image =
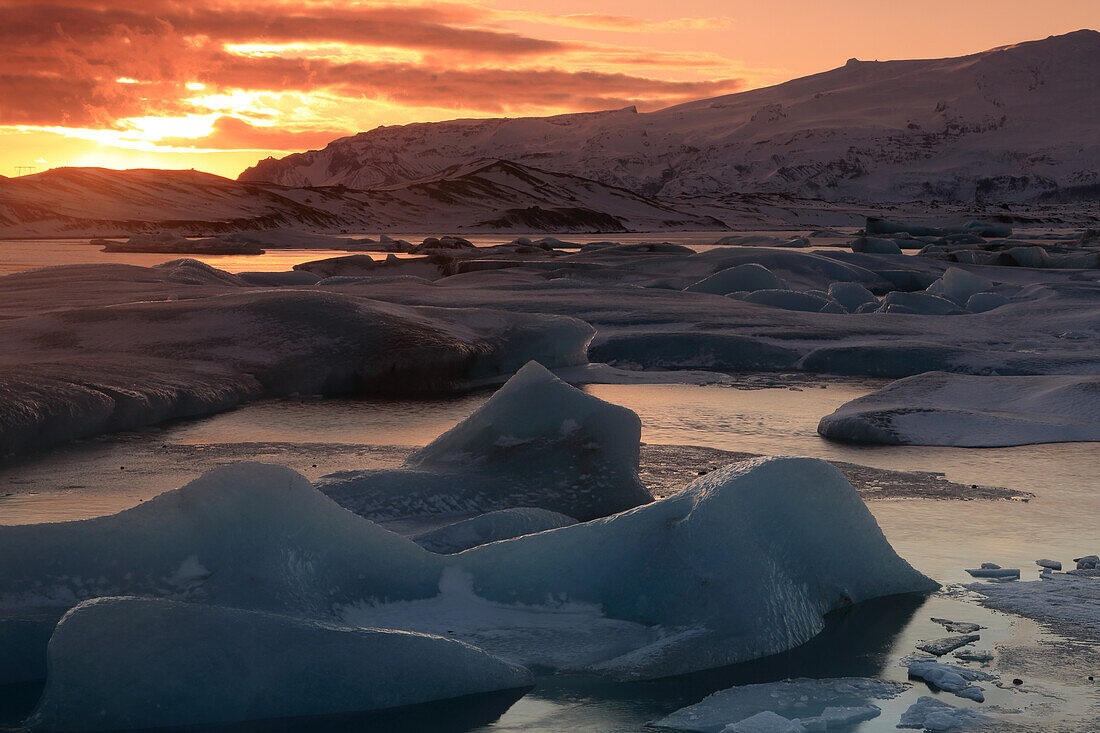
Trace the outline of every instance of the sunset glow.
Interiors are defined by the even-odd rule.
[[[1057,14],[1022,3],[931,3],[903,10],[861,0],[838,7],[798,0],[765,9],[759,4],[692,0],[675,4],[565,1],[548,6],[521,1],[396,3],[319,0],[306,3],[212,0],[122,0],[41,2],[0,0],[3,70],[0,80],[0,173],[7,175],[65,165],[189,167],[232,176],[261,157],[322,146],[335,138],[384,125],[465,117],[532,115],[638,106],[642,111],[769,84],[841,65],[852,52],[869,59],[966,54],[1003,43],[1005,38],[1030,38],[1095,25],[1100,16],[1094,0],[1062,0]]]

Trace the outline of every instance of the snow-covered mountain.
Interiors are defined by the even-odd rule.
[[[1100,184],[1100,32],[1085,30],[957,58],[882,62],[851,60],[841,68],[765,88],[690,103],[642,114],[633,109],[538,118],[460,120],[384,127],[335,141],[323,149],[262,161],[239,176],[242,182],[266,181],[291,186],[343,185],[357,189],[403,185],[482,158],[497,158],[599,181],[648,196],[709,195],[731,191],[779,193],[836,200],[891,201],[901,200],[1012,201],[1096,199]]]

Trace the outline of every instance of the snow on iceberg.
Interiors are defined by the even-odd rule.
[[[581,519],[610,515],[653,500],[637,477],[641,425],[636,413],[586,394],[561,380],[536,362],[529,362],[468,418],[410,456],[399,470],[344,471],[322,477],[317,486],[343,506],[370,518],[390,518],[415,515],[483,512],[518,507],[538,507]]]
[[[706,733],[721,733],[725,731],[788,730],[800,733],[840,727],[878,716],[880,711],[870,701],[893,699],[910,687],[907,683],[871,678],[835,678],[831,679],[790,679],[777,682],[737,686],[711,694],[699,703],[681,709],[664,718],[648,723],[650,727]],[[765,722],[779,726],[773,729],[757,727]]]
[[[414,536],[413,541],[432,552],[443,554],[451,554],[492,542],[576,524],[576,520],[564,514],[536,508],[520,507],[519,508],[499,510],[449,524]]]
[[[820,421],[817,432],[828,438],[860,442],[973,447],[1020,445],[1034,443],[1100,440],[1100,376],[981,376],[936,372],[928,372],[897,381],[877,391],[846,403]]]
[[[455,640],[400,631],[349,628],[260,612],[155,599],[115,598],[87,600],[70,611],[59,623],[49,643],[49,677],[39,705],[27,723],[31,729],[82,731],[176,727],[370,711],[530,686],[531,673]]]

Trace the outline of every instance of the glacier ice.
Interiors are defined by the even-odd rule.
[[[320,619],[341,619],[347,624],[435,633],[469,641],[507,660],[639,680],[734,663],[790,649],[819,633],[825,613],[872,597],[932,590],[937,586],[895,554],[854,489],[833,466],[815,459],[778,458],[743,461],[694,481],[683,493],[607,518],[486,544],[455,555],[436,555],[336,505],[292,470],[259,464],[238,464],[212,470],[196,481],[116,515],[77,522],[0,527],[0,615],[70,607],[97,596],[138,595]],[[4,679],[19,679],[19,670],[4,670]]]
[[[700,702],[677,711],[659,720],[649,723],[651,727],[707,733],[723,733],[734,730],[769,730],[752,726],[768,723],[779,726],[774,730],[788,730],[800,733],[838,728],[877,716],[880,712],[870,701],[893,699],[910,687],[908,683],[872,678],[834,678],[830,679],[790,679],[777,682],[743,685],[713,693]]]
[[[959,697],[973,700],[977,702],[984,702],[984,690],[973,682],[978,681],[989,681],[997,678],[993,675],[964,667],[920,659],[911,661],[908,665],[908,673],[911,678],[923,679],[937,688],[954,694]]]
[[[853,252],[861,253],[884,254],[902,254],[902,250],[893,240],[873,237],[864,236],[858,238],[853,241],[851,247]]]
[[[741,299],[747,302],[795,311],[820,312],[832,302],[828,298],[810,293],[784,289],[766,289],[754,291],[746,295]]]
[[[858,283],[850,282],[840,282],[829,284],[828,295],[850,312],[855,312],[860,306],[870,303],[877,303],[875,296],[867,289]]]
[[[955,707],[929,696],[922,696],[903,713],[897,727],[902,728],[922,729],[928,731],[956,731],[969,730],[992,721],[991,717],[975,709]]]
[[[757,263],[747,263],[722,270],[684,289],[690,292],[710,293],[722,295],[737,291],[747,291],[785,289],[785,283],[764,266]]]
[[[67,613],[57,626],[49,643],[49,677],[39,705],[28,721],[30,729],[84,731],[193,726],[379,710],[482,693],[527,687],[533,683],[529,672],[459,641],[401,631],[354,628],[261,612],[157,599],[106,597],[83,602]]]
[[[841,440],[896,444],[971,446],[1002,446],[1034,443],[1100,440],[1100,376],[981,376],[935,372],[927,372],[894,382],[877,391],[846,403],[820,421],[818,432],[826,437]]]
[[[994,284],[991,280],[959,268],[949,267],[942,277],[927,288],[925,292],[947,298],[961,305],[966,303],[972,296],[991,290]]]
[[[425,392],[457,390],[474,381],[513,371],[534,357],[553,367],[585,364],[593,328],[569,317],[446,308],[414,308],[329,292],[297,290],[255,290],[174,301],[126,303],[112,307],[90,307],[0,320],[0,336],[6,348],[0,359],[0,453],[14,453],[115,430],[133,429],[165,420],[213,413],[262,396],[302,394]],[[184,261],[170,264],[206,278],[227,273]],[[63,292],[64,282],[52,286]]]
[[[615,513],[652,500],[637,476],[641,422],[634,412],[590,396],[562,381],[536,362],[529,362],[467,419],[410,456],[399,470],[343,471],[323,477],[316,485],[343,506],[371,518],[392,518],[422,514],[477,513],[519,507],[538,507],[584,520]]]
[[[576,520],[564,514],[536,508],[522,507],[499,510],[449,524],[417,535],[412,538],[417,544],[435,553],[450,554],[488,543],[575,524]]]

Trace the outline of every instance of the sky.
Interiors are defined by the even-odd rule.
[[[755,0],[512,0],[396,2],[321,0],[0,0],[0,174],[9,176],[61,166],[192,168],[232,177],[259,159],[323,146],[335,138],[383,125],[472,117],[541,115],[636,106],[642,111],[772,84],[840,66],[848,59],[877,60],[955,56],[1100,25],[1100,0],[928,0],[906,3],[877,0]]]

